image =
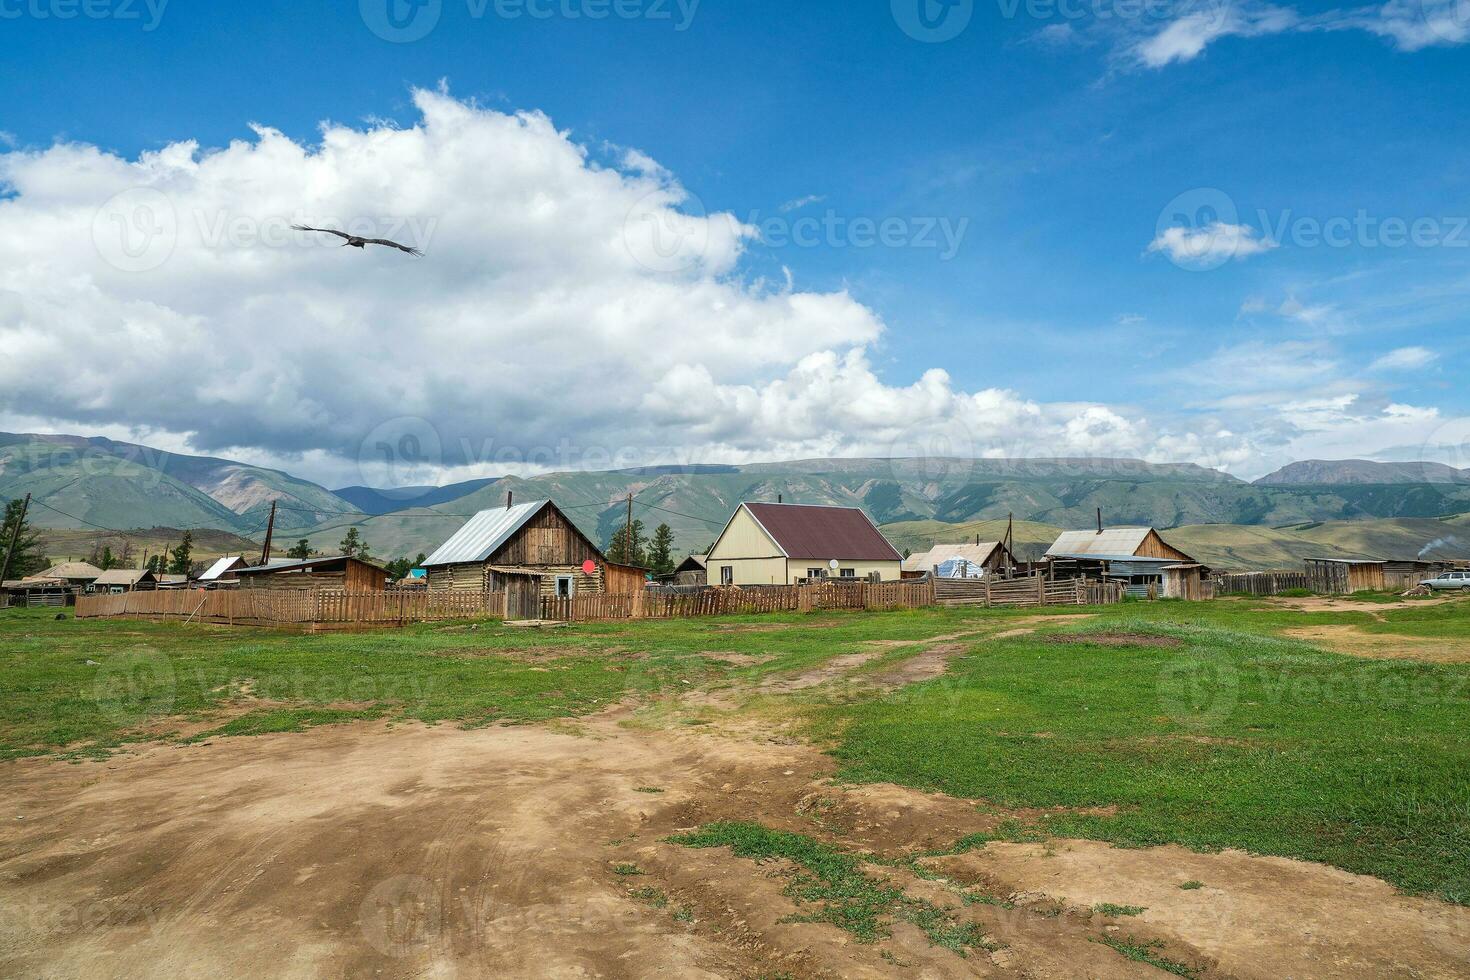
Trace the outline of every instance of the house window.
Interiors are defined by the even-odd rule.
[[[852,568],[841,568],[839,574],[841,578],[856,578],[856,570]]]
[[[722,585],[733,585],[733,566],[721,566],[720,571],[720,580]]]
[[[826,570],[821,568],[807,568],[807,578],[815,580],[824,577],[826,573]]]
[[[570,598],[574,596],[575,590],[574,578],[571,576],[556,576],[556,595],[560,598]]]

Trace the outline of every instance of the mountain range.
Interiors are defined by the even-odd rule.
[[[1253,550],[1283,555],[1330,546],[1299,529],[1322,524],[1400,521],[1414,528],[1397,548],[1407,547],[1438,518],[1470,512],[1470,473],[1437,463],[1314,460],[1293,463],[1252,483],[1194,464],[1156,464],[1127,459],[816,459],[756,464],[650,468],[475,480],[443,487],[329,489],[287,473],[215,457],[177,454],[104,438],[0,433],[0,499],[33,494],[32,523],[50,529],[212,528],[259,541],[271,502],[277,503],[276,542],[305,537],[319,550],[333,551],[348,527],[356,526],[379,557],[430,551],[479,509],[503,505],[508,493],[520,500],[552,498],[594,539],[606,543],[625,517],[627,496],[633,494],[635,516],[649,527],[668,522],[680,551],[705,549],[742,499],[859,506],[904,540],[968,537],[972,524],[1014,516],[1048,535],[1058,528],[1092,526],[1099,508],[1109,525],[1142,524],[1161,528],[1249,526]],[[1201,540],[1201,547],[1228,557],[1229,542]]]

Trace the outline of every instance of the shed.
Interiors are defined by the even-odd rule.
[[[1323,558],[1305,560],[1305,568],[1309,587],[1312,591],[1325,594],[1350,594],[1363,591],[1383,591],[1386,587],[1385,570],[1386,562],[1377,560]]]
[[[1141,597],[1188,597],[1183,593],[1196,592],[1203,598],[1203,582],[1210,572],[1190,556],[1167,543],[1155,529],[1146,526],[1063,532],[1044,555],[1048,575],[1054,578],[1093,576],[1121,582],[1129,594]]]
[[[143,569],[111,569],[101,573],[92,583],[94,591],[99,592],[117,594],[136,591],[151,591],[157,587],[157,577],[150,571]]]
[[[199,576],[198,581],[207,587],[213,588],[225,583],[235,583],[237,579],[234,573],[240,569],[248,567],[248,564],[242,556],[221,556]]]
[[[384,568],[372,562],[349,556],[328,556],[272,563],[262,566],[235,569],[232,574],[239,580],[241,589],[302,590],[314,589],[331,589],[354,593],[385,591],[389,575]]]
[[[38,579],[56,579],[73,588],[80,588],[90,585],[103,573],[102,569],[87,562],[65,562],[53,566],[30,577]]]
[[[539,596],[558,597],[642,590],[643,574],[639,569],[635,588],[633,574],[612,571],[600,549],[551,501],[543,500],[514,505],[508,497],[506,506],[479,511],[424,561],[430,591],[508,592],[514,607],[520,603],[516,595],[531,586]]]
[[[934,573],[939,566],[953,560],[962,560],[981,571],[980,577],[1002,571],[1007,567],[1013,567],[1017,564],[1013,556],[1005,547],[1002,541],[956,544],[938,544],[924,552],[912,554],[902,562],[902,572],[918,574]]]
[[[669,577],[670,583],[676,586],[701,586],[707,584],[707,555],[689,555],[677,566]]]
[[[709,576],[719,576],[709,584],[728,585],[790,584],[832,576],[851,579],[876,577],[886,582],[900,579],[902,558],[863,511],[858,508],[777,503],[742,503],[720,534],[706,559]]]
[[[73,601],[74,593],[64,580],[37,575],[17,580],[7,580],[0,584],[0,609],[9,606],[65,606]]]

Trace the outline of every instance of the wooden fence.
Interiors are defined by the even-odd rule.
[[[990,607],[997,606],[1096,605],[1121,602],[1124,594],[1122,583],[1079,578],[1051,581],[1040,575],[1017,579],[938,579],[934,581],[937,600],[944,605],[959,606],[970,605]]]
[[[1290,590],[1302,590],[1311,588],[1306,572],[1282,571],[1260,572],[1217,574],[1214,579],[1217,594],[1247,594],[1257,596],[1274,596]]]
[[[723,587],[690,592],[662,592],[651,590],[625,595],[599,595],[568,598],[542,598],[542,618],[549,621],[570,622],[628,619],[668,619],[723,615],[824,610],[868,610],[914,608],[935,604],[934,584],[929,580],[902,582],[827,582],[814,585]]]
[[[312,591],[247,589],[199,591],[174,590],[77,597],[77,618],[128,616],[236,625],[278,626],[331,629],[401,625],[409,622],[505,616],[505,592],[431,594],[424,590],[351,593],[330,590]]]

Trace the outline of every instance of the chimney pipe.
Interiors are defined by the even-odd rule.
[[[507,491],[506,504],[506,509],[511,509],[513,500],[513,491]]]
[[[778,503],[784,503],[784,494],[778,492]]]
[[[1102,511],[1100,507],[1097,510],[1097,532],[1099,535],[1103,533],[1103,526]]]

